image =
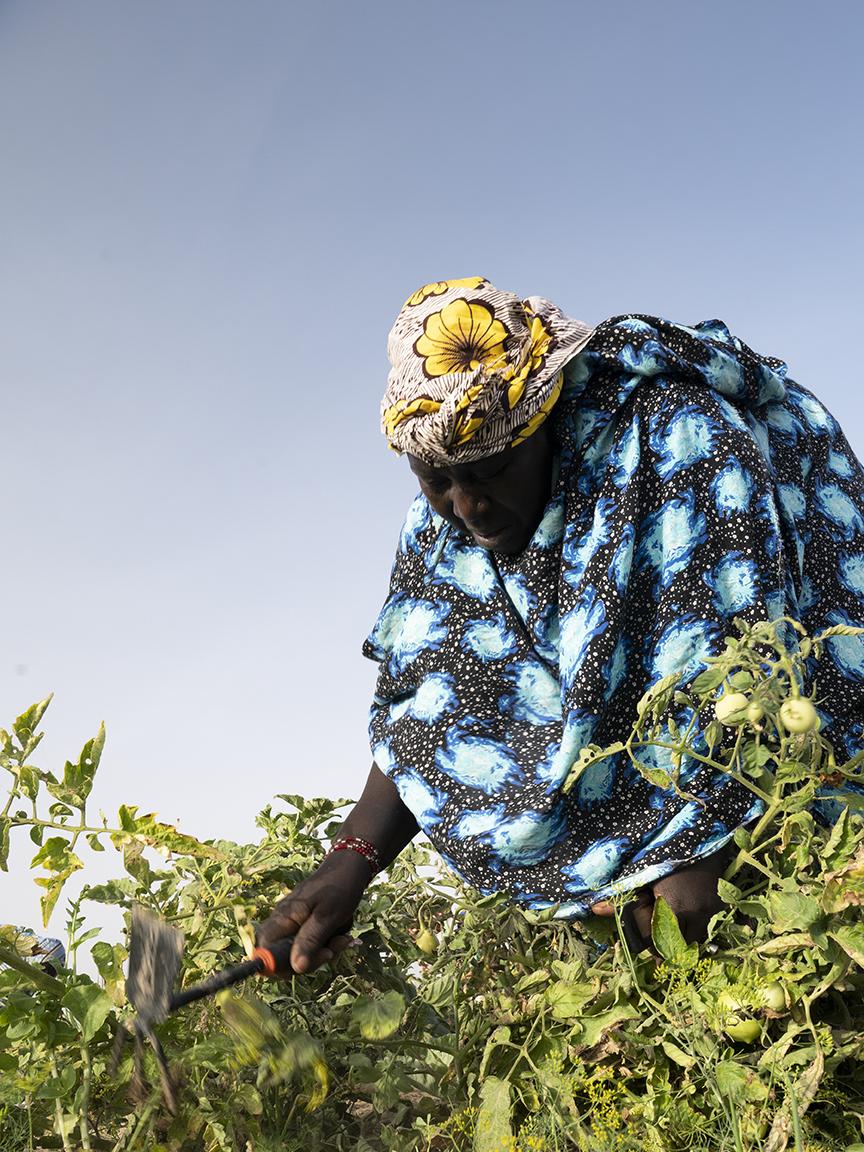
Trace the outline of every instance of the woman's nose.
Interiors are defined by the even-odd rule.
[[[455,515],[464,523],[469,525],[481,523],[488,514],[490,506],[488,499],[482,492],[471,486],[456,484],[451,490],[451,498]]]

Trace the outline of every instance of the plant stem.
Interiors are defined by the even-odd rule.
[[[0,945],[0,964],[4,964],[25,976],[33,983],[44,990],[61,997],[67,987],[59,980],[47,973],[38,965],[27,962],[13,950]]]
[[[82,1043],[81,1050],[83,1061],[83,1078],[80,1111],[79,1130],[80,1130],[83,1152],[91,1152],[90,1136],[88,1116],[90,1101],[92,1066],[89,1049],[86,1044]]]
[[[68,1139],[64,1122],[62,1106],[59,1097],[55,1099],[55,1124],[57,1132],[62,1141],[64,1152],[73,1152],[72,1147]],[[54,1077],[59,1079],[59,1072],[55,1056],[51,1053],[50,1058],[50,1063]]]
[[[794,1086],[788,1072],[786,1072],[786,1079],[794,1139],[796,1152],[804,1152],[804,1148],[798,1104]]]

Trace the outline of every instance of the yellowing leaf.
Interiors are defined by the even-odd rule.
[[[864,968],[864,926],[856,925],[845,925],[829,932],[828,935],[835,940],[860,968]]]
[[[686,1069],[691,1068],[696,1062],[696,1058],[683,1051],[682,1049],[670,1041],[662,1039],[661,1044],[662,1049],[673,1062]]]
[[[513,1133],[510,1121],[510,1086],[508,1082],[495,1077],[489,1077],[483,1083],[480,1090],[481,1103],[477,1119],[474,1146],[474,1152],[500,1152],[511,1147]]]

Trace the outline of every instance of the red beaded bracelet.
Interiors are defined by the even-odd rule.
[[[378,851],[372,843],[362,838],[353,836],[344,836],[334,841],[325,854],[325,858],[340,850],[352,850],[363,856],[370,865],[374,874],[380,871],[382,866]]]

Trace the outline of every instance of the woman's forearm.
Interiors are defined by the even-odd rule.
[[[418,832],[419,827],[413,815],[403,802],[394,784],[373,763],[363,793],[340,829],[340,835],[353,835],[370,841],[377,849],[383,866],[389,865]]]

